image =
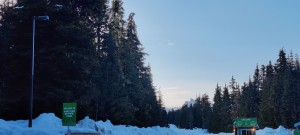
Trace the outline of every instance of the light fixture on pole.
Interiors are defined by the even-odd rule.
[[[49,20],[49,16],[33,16],[33,17],[32,21],[33,19],[32,34],[32,55],[31,72],[31,78],[30,91],[30,95],[29,112],[29,120],[28,127],[32,127],[32,121],[33,99],[33,95],[34,79],[34,57],[35,41],[35,20]]]

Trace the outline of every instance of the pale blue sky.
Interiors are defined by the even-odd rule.
[[[278,53],[281,48],[285,49],[288,54],[291,50],[295,53],[300,54],[300,0],[128,0],[124,2],[124,7],[127,19],[129,13],[132,12],[136,13],[135,19],[137,27],[139,38],[149,56],[146,57],[146,61],[150,63],[152,70],[154,86],[161,90],[163,97],[164,103],[166,107],[178,107],[191,98],[195,98],[197,93],[197,95],[207,93],[212,100],[215,89],[217,83],[222,86],[229,82],[233,75],[239,83],[248,82],[250,76],[252,77],[256,65],[267,64],[270,59],[274,63],[278,57]]]

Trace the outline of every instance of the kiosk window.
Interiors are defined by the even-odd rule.
[[[252,130],[242,130],[242,135],[253,135],[251,131]]]

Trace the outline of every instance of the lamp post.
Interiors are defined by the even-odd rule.
[[[30,95],[29,112],[29,120],[28,127],[32,127],[32,118],[33,102],[33,95],[34,79],[34,56],[35,40],[35,20],[49,20],[49,16],[33,16],[33,17],[32,21],[33,19],[32,34],[32,55],[31,72],[31,78],[30,91]]]

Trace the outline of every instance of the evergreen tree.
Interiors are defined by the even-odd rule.
[[[241,100],[240,115],[243,117],[258,117],[259,96],[260,78],[258,66],[257,66],[255,70],[254,77],[253,75],[253,80],[252,82],[250,78],[248,84],[244,83],[244,86],[242,86],[242,91]]]
[[[258,92],[254,85],[254,81],[253,83],[250,79],[248,84],[245,83],[243,87],[242,85],[242,94],[241,99],[240,116],[243,117],[257,117],[258,109],[258,107],[257,109],[259,103],[258,102]]]
[[[182,125],[181,127],[182,124],[181,125],[182,122],[182,117],[181,119],[182,116],[181,111],[182,113],[181,109],[177,110],[176,109],[174,119],[174,123],[177,127],[182,128]]]
[[[191,129],[193,128],[193,120],[194,118],[192,112],[192,106],[190,106],[186,104],[184,105],[183,105],[180,111],[181,111],[180,123],[179,124],[180,128]]]
[[[163,104],[163,100],[162,95],[160,91],[158,91],[158,102],[157,107],[158,105],[158,110],[156,111],[159,111],[158,119],[157,124],[162,127],[169,127],[168,124],[166,117],[167,119],[167,112]],[[153,126],[151,123],[147,125],[145,126]],[[146,110],[147,114],[149,110]]]
[[[232,90],[231,95],[232,102],[231,111],[231,118],[234,119],[238,117],[239,117],[240,105],[240,97],[241,95],[239,86],[235,80],[233,76],[232,75],[231,81],[229,87]]]
[[[283,123],[286,127],[291,128],[293,127],[293,123],[295,123],[297,119],[296,118],[297,115],[295,107],[296,107],[296,101],[295,80],[295,69],[293,57],[293,54],[291,53],[288,59],[287,65],[287,69],[284,74],[283,81],[283,91],[281,101],[281,105],[282,107],[280,111],[282,120]]]
[[[274,68],[275,70],[275,75],[272,84],[271,88],[272,92],[272,96],[274,97],[274,113],[275,121],[276,125],[278,125],[282,124],[282,116],[280,112],[281,112],[282,104],[282,100],[281,100],[284,90],[284,74],[286,73],[287,69],[287,60],[285,51],[282,48],[279,53],[279,58],[277,59],[277,63],[276,63]]]
[[[201,98],[200,96],[196,98],[195,103],[193,107],[194,111],[193,116],[194,114],[194,127],[198,128],[202,128],[202,113],[201,102]]]
[[[174,124],[175,126],[175,111],[176,110],[172,109],[168,111],[167,114],[167,118],[168,124]]]
[[[9,1],[2,1],[0,4],[0,50],[0,65],[1,63],[0,70],[0,106],[2,109],[0,110],[0,115],[2,115],[1,113],[6,112],[9,108],[5,104],[7,101],[8,103],[7,94],[10,91],[7,91],[7,90],[9,86],[8,84],[9,80],[11,80],[13,76],[12,77],[8,69],[10,68],[8,64],[9,62],[8,60],[12,58],[11,50],[13,46],[10,40],[8,40],[9,38],[12,34],[11,28],[6,26],[9,26],[9,23],[6,18],[11,13],[7,13],[12,11],[11,8]]]
[[[122,41],[124,37],[125,29],[124,31],[125,25],[125,21],[123,19],[124,15],[124,11],[123,6],[122,8],[123,2],[120,0],[113,0],[112,3],[112,5],[110,11],[110,19],[109,17],[110,31],[112,32],[113,38],[116,43],[117,48],[118,46],[118,50],[119,52],[123,51],[121,49],[122,45]]]
[[[274,74],[274,69],[272,64],[271,61],[270,61],[266,68],[262,68],[264,76],[263,80],[261,93],[260,97],[261,101],[259,107],[259,116],[260,126],[265,127],[276,127],[275,121],[274,118],[274,111],[273,113],[274,105],[274,98],[275,97],[271,96],[271,87]]]
[[[202,110],[202,128],[204,129],[208,129],[209,131],[213,130],[211,128],[212,114],[211,103],[210,103],[208,95],[204,94],[202,97],[201,102],[202,108],[201,106]]]
[[[130,122],[128,121],[133,122],[134,109],[128,109],[127,106],[129,104],[133,107],[131,99],[128,94],[128,93],[124,87],[125,85],[125,78],[123,70],[123,67],[121,59],[121,47],[123,46],[124,32],[125,32],[124,27],[125,22],[123,19],[124,10],[122,6],[122,1],[120,0],[113,0],[112,2],[112,6],[110,9],[109,25],[110,41],[111,42],[110,46],[107,46],[108,51],[107,55],[107,61],[109,64],[108,63],[107,68],[108,76],[108,89],[110,89],[110,100],[107,105],[109,109],[109,119],[115,124],[120,124],[124,122],[125,121]],[[122,111],[126,112],[126,116],[115,115],[120,112],[118,111],[123,112]],[[127,104],[118,104],[123,101],[122,99],[126,99]],[[111,67],[113,72],[110,71]]]
[[[134,108],[142,108],[134,110],[139,110],[135,112],[136,120],[140,126],[147,126],[151,125],[150,116],[149,114],[151,110],[151,105],[155,105],[157,109],[160,117],[165,113],[163,106],[162,99],[159,95],[158,103],[154,103],[148,102],[152,100],[145,100],[144,96],[145,97],[150,96],[155,96],[154,88],[150,87],[143,87],[143,80],[141,77],[143,76],[145,68],[144,63],[144,57],[145,53],[142,52],[143,49],[137,35],[136,25],[133,18],[135,13],[131,13],[129,16],[126,27],[126,31],[121,54],[121,59],[123,67],[123,71],[125,79],[124,91],[125,89],[128,95],[133,102]],[[144,107],[145,104],[147,104],[147,108]],[[161,120],[166,118],[158,118]],[[151,83],[150,81],[147,83]]]
[[[93,41],[90,37],[93,33],[91,29],[80,23],[81,19],[75,11],[76,6],[74,2],[66,2],[65,7],[60,10],[56,9],[53,2],[42,1],[23,0],[25,1],[18,1],[17,5],[22,5],[24,8],[18,10],[12,7],[8,9],[2,16],[1,28],[5,29],[12,34],[7,36],[7,47],[12,46],[10,50],[11,57],[7,57],[10,62],[6,64],[9,68],[11,77],[7,82],[7,87],[5,90],[8,98],[5,104],[11,108],[4,117],[11,118],[17,118],[9,115],[15,112],[14,108],[18,108],[18,112],[27,112],[27,106],[14,107],[21,102],[27,102],[29,99],[26,99],[29,88],[29,78],[31,58],[31,46],[27,46],[31,43],[31,27],[23,27],[26,26],[32,26],[32,17],[46,14],[51,16],[51,21],[43,22],[36,20],[35,41],[35,54],[36,58],[35,63],[34,108],[39,108],[34,113],[34,117],[40,113],[50,111],[54,112],[61,117],[61,102],[78,101],[79,108],[83,107],[85,103],[80,100],[90,91],[92,86],[89,82],[89,78],[91,74],[91,70],[95,64]],[[11,97],[17,98],[11,106],[9,102]],[[18,118],[25,118],[26,113],[18,114]],[[80,117],[85,112],[79,112]],[[14,96],[13,93],[20,93]]]
[[[295,75],[294,73],[295,77],[295,88],[296,102],[295,100],[296,104],[294,108],[298,114],[296,119],[299,120],[300,116],[299,113],[300,115],[300,69],[299,58],[297,54],[296,53],[295,60]]]
[[[225,85],[223,92],[222,102],[223,102],[221,110],[222,116],[221,114],[222,124],[222,129],[223,127],[222,131],[230,132],[232,130],[232,126],[231,111],[231,105],[232,101],[231,101],[229,92],[227,86]]]
[[[250,102],[249,104],[249,102],[251,99],[250,95],[251,89],[252,88],[245,83],[244,84],[241,88],[242,92],[240,104],[241,104],[240,111],[240,116],[243,117],[249,117],[251,115],[250,108],[252,106]],[[252,83],[250,79],[249,82],[250,83]]]
[[[260,91],[262,80],[262,74],[261,76],[260,71],[258,65],[257,65],[254,73],[252,86],[253,86],[252,92],[253,96],[252,98],[253,100],[253,108],[252,113],[253,115],[251,116],[255,117],[258,117],[259,110],[260,96]]]
[[[217,84],[215,91],[215,94],[213,99],[214,103],[212,109],[212,126],[211,128],[212,132],[217,133],[221,131],[222,127],[223,126],[221,122],[222,120],[221,116],[223,115],[221,114],[222,108],[222,102],[221,87],[220,88]]]

